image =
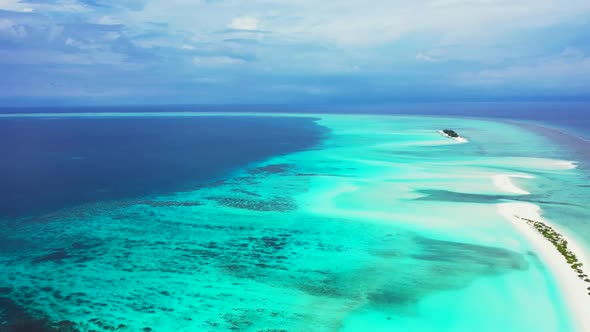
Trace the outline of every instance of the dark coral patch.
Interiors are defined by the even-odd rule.
[[[234,208],[251,210],[256,211],[276,211],[283,212],[296,210],[297,206],[293,199],[284,197],[274,197],[267,199],[254,199],[250,198],[228,197],[211,196],[206,198],[212,200],[213,200],[222,205]]]
[[[0,331],[3,332],[79,332],[74,323],[69,321],[63,321],[55,323],[51,323],[48,319],[44,318],[34,317],[23,307],[19,305],[11,299],[4,297],[0,297]]]
[[[274,165],[269,165],[261,167],[256,168],[248,171],[249,174],[253,175],[257,175],[261,174],[263,175],[274,174],[278,174],[287,172],[292,166],[293,165],[287,164],[272,164]]]
[[[0,294],[5,295],[11,293],[13,289],[12,287],[0,287]]]
[[[203,203],[196,201],[150,201],[146,200],[144,201],[137,201],[137,203],[135,204],[142,205],[147,205],[153,207],[186,207],[199,206],[203,205]]]
[[[33,263],[53,262],[60,263],[64,259],[70,257],[69,253],[64,249],[59,249],[55,251],[46,255],[41,256],[34,259],[33,258]]]

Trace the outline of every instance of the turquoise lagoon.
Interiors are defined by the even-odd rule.
[[[274,157],[236,170],[222,179],[194,190],[132,199],[85,204],[18,222],[0,223],[6,242],[31,244],[0,252],[2,295],[31,317],[46,318],[53,322],[70,321],[81,331],[452,331],[574,331],[572,317],[545,263],[535,254],[530,243],[497,213],[497,204],[508,201],[525,201],[541,205],[549,219],[576,233],[581,243],[590,243],[584,200],[588,200],[588,188],[580,185],[584,175],[580,169],[567,169],[555,160],[563,157],[563,148],[544,137],[512,124],[472,119],[392,116],[314,115],[318,124],[330,130],[323,141],[312,149]],[[533,179],[517,178],[512,180],[532,195],[520,195],[504,192],[494,185],[493,176],[498,175],[533,175]],[[451,127],[470,140],[463,145],[440,135],[436,130]],[[166,116],[193,116],[197,114],[170,114]]]

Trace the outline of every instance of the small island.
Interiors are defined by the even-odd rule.
[[[440,134],[446,137],[454,140],[461,143],[465,143],[469,141],[465,138],[461,136],[456,132],[454,130],[448,129],[444,129],[438,131]]]
[[[454,130],[448,129],[443,129],[442,132],[452,138],[458,138],[459,136]]]

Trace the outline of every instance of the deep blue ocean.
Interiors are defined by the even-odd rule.
[[[199,117],[167,117],[65,118],[0,118],[0,216],[23,216],[47,212],[83,203],[130,198],[153,194],[193,189],[197,186],[220,177],[238,167],[270,157],[313,147],[325,132],[310,118]]]

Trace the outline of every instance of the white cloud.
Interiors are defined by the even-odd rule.
[[[19,12],[31,12],[34,10],[29,5],[21,3],[19,0],[0,0],[0,10],[12,11]]]
[[[453,74],[467,61],[471,68],[494,68],[503,63],[520,63],[525,58],[535,59],[546,52],[546,48],[526,45],[519,49],[511,38],[518,33],[536,28],[567,23],[590,14],[590,0],[372,0],[369,4],[364,0],[318,1],[314,0],[267,0],[249,1],[233,0],[215,1],[193,0],[151,0],[131,10],[124,7],[96,9],[83,5],[77,0],[56,0],[49,4],[34,2],[24,4],[16,0],[0,0],[0,9],[22,11],[28,8],[42,14],[38,24],[44,27],[55,26],[49,33],[49,40],[60,40],[70,37],[70,45],[86,50],[95,49],[102,43],[108,51],[108,41],[120,38],[157,55],[178,57],[179,61],[170,62],[179,67],[190,64],[200,67],[219,67],[240,65],[246,62],[238,57],[260,59],[251,65],[278,73],[384,73],[408,66],[404,73],[410,73],[420,66],[416,61],[449,63],[445,72]],[[547,59],[523,65],[464,74],[475,81],[493,81],[529,68],[542,65],[555,71],[564,66],[559,60]],[[93,34],[72,34],[59,29],[60,24],[82,21],[107,25],[125,23],[125,29],[109,28],[120,32],[109,32],[104,39]],[[31,24],[27,23],[20,28],[13,23],[0,23],[0,33],[16,36],[26,33]],[[195,56],[196,50],[201,54],[229,54],[239,56]],[[34,15],[17,15],[32,21]],[[80,15],[68,11],[86,11]]]
[[[72,47],[78,48],[78,49],[87,51],[92,50],[103,50],[109,48],[105,45],[100,43],[93,40],[79,40],[69,37],[65,39],[65,44]]]
[[[79,53],[69,53],[53,50],[40,51],[36,50],[10,51],[0,50],[0,64],[24,64],[31,65],[50,64],[89,65],[104,64],[120,66],[127,66],[126,60],[126,56],[122,54],[109,51],[86,51]]]
[[[433,57],[425,54],[423,53],[418,53],[415,58],[418,60],[429,62],[440,62],[440,60]]]
[[[53,41],[63,34],[64,28],[62,25],[51,25],[49,28],[47,35],[47,38],[49,42]]]
[[[98,18],[96,22],[97,24],[106,25],[118,25],[122,24],[122,22],[110,16],[105,15]]]
[[[228,80],[223,78],[215,77],[197,77],[190,80],[193,82],[201,84],[222,84],[227,82]]]
[[[265,31],[270,31],[274,39],[295,42],[314,42],[346,48],[369,47],[393,42],[406,35],[427,33],[439,36],[442,45],[476,41],[482,43],[502,40],[506,33],[514,30],[549,26],[563,22],[570,22],[583,15],[590,13],[590,0],[453,0],[374,0],[368,3],[364,0],[323,1],[309,0],[265,0],[248,2],[235,0],[211,2],[188,0],[154,0],[147,3],[142,11],[127,13],[127,17],[119,19],[129,24],[144,22],[166,22],[174,31],[186,31],[199,35],[228,28],[243,30],[260,30],[263,21]],[[182,8],[182,10],[170,10],[170,8]]]
[[[240,30],[256,30],[258,29],[259,21],[257,18],[253,17],[246,16],[243,16],[239,17],[234,17],[230,25],[230,28]]]
[[[220,67],[233,65],[237,65],[246,63],[246,61],[242,59],[225,56],[197,56],[192,59],[194,64],[200,67]]]
[[[117,32],[111,31],[112,32],[107,32],[103,34],[102,38],[107,41],[111,41],[119,39],[121,36],[121,34]]]
[[[6,19],[0,19],[0,35],[4,34],[14,38],[22,38],[26,37],[27,33],[27,32],[24,26],[16,24],[14,21]]]
[[[509,83],[516,84],[525,83],[529,85],[551,87],[587,87],[590,82],[590,57],[579,50],[568,48],[560,54],[556,56],[542,58],[528,64],[508,66],[504,68],[487,70],[476,72],[465,73],[460,75],[461,81],[471,84],[477,84],[496,85]]]
[[[44,13],[53,12],[86,12],[90,10],[87,7],[76,0],[58,0],[54,3],[30,2],[23,2],[19,0],[0,0],[0,10],[29,13],[32,12]]]

